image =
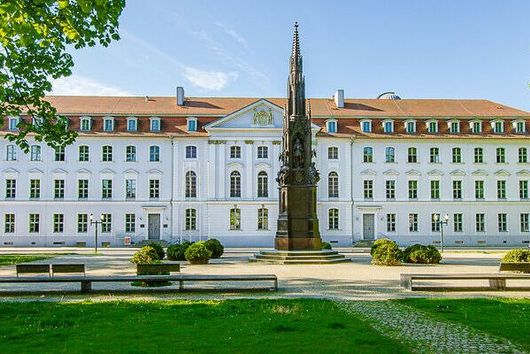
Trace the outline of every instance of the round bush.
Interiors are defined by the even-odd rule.
[[[161,260],[163,260],[165,256],[165,252],[163,246],[159,243],[155,242],[151,242],[146,245],[152,247],[156,251],[158,259]]]
[[[403,253],[403,261],[407,263],[428,264],[437,264],[441,261],[442,257],[439,251],[432,245],[426,246],[420,244],[416,244],[411,246],[407,247]]]
[[[530,249],[520,248],[516,248],[518,249],[513,249],[507,252],[503,258],[502,257],[502,262],[509,263],[513,262],[514,263],[525,262],[523,263],[530,262]]]
[[[212,252],[211,258],[220,258],[224,252],[224,247],[221,243],[221,242],[216,239],[210,239],[206,241],[205,240],[205,244],[208,249]]]
[[[322,242],[321,246],[321,250],[331,250],[332,248],[331,244],[327,242]]]
[[[158,254],[154,248],[150,246],[144,246],[139,250],[135,253],[131,259],[131,263],[140,264],[148,264],[157,263],[159,262],[158,255]]]
[[[186,260],[185,256],[185,252],[187,249],[192,243],[188,242],[183,242],[182,244],[178,244],[170,245],[167,249],[167,257],[169,260],[176,261],[184,261]]]
[[[398,265],[402,263],[403,253],[395,242],[391,240],[387,239],[381,239],[376,241],[372,247],[371,251],[372,259],[372,264],[389,266]]]
[[[205,241],[196,242],[189,246],[185,252],[185,258],[192,264],[207,264],[211,257],[212,253],[206,246]]]

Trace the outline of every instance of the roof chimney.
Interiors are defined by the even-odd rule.
[[[176,102],[178,106],[184,106],[185,95],[184,92],[184,88],[180,86],[179,85],[176,89]]]
[[[342,89],[337,89],[337,90],[334,95],[334,100],[337,108],[344,108],[344,90]]]

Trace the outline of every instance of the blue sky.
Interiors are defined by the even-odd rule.
[[[346,97],[372,98],[385,91],[393,90],[403,98],[486,98],[530,111],[530,1],[525,0],[383,1],[273,1],[129,0],[122,16],[120,28],[122,39],[107,48],[91,48],[73,52],[75,64],[73,77],[55,82],[54,94],[142,95],[174,95],[176,85],[184,85],[187,96],[244,96],[273,97],[284,96],[294,20],[299,22],[307,95],[311,97],[330,97],[337,88],[344,88]]]

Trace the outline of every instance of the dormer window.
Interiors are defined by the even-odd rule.
[[[189,118],[187,118],[187,129],[188,131],[193,132],[197,131],[197,118],[191,117]]]
[[[407,120],[405,123],[405,127],[406,131],[408,134],[412,134],[416,133],[416,121],[412,120]]]
[[[394,124],[392,120],[385,120],[383,123],[383,129],[384,133],[393,133],[394,131]]]
[[[472,133],[478,134],[482,132],[482,122],[480,121],[472,121],[471,123],[470,121],[470,126]]]
[[[361,126],[362,132],[367,133],[373,132],[372,131],[372,125],[371,121],[367,120],[363,120],[362,122],[361,120]]]
[[[433,134],[438,133],[438,122],[436,121],[428,121],[427,124],[427,129],[428,133]]]
[[[19,118],[17,117],[9,117],[9,120],[8,127],[10,131],[14,131],[18,130],[17,124],[18,126],[19,122]]]
[[[513,125],[514,132],[519,134],[527,132],[526,131],[525,121],[521,120],[517,120],[519,121],[515,121],[511,124]]]
[[[80,120],[80,131],[90,131],[91,129],[91,118],[89,117],[81,117]]]
[[[502,121],[494,121],[493,123],[492,121],[492,126],[494,133],[498,133],[497,134],[505,132],[504,131],[504,122]]]
[[[150,118],[150,131],[155,132],[160,132],[161,128],[161,122],[160,118]]]
[[[450,121],[448,124],[449,129],[450,133],[455,134],[461,133],[460,132],[460,122],[458,121]]]
[[[103,130],[109,132],[113,131],[114,129],[114,118],[110,117],[105,117],[103,121]]]
[[[326,123],[327,132],[330,133],[337,133],[337,121],[335,120],[328,120]]]
[[[129,117],[128,119],[127,117],[127,131],[129,131],[133,132],[138,130],[137,118],[133,117]]]

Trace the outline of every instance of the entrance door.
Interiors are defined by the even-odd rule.
[[[148,239],[153,240],[160,240],[160,214],[148,214]]]
[[[374,240],[374,214],[363,214],[363,239],[366,240]]]

